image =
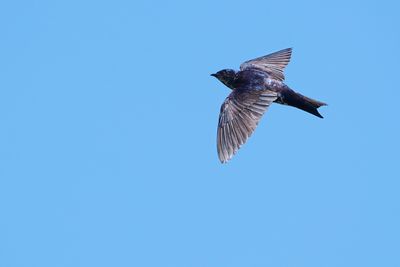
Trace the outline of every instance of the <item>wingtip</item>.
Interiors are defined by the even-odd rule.
[[[227,162],[228,161],[220,160],[221,165],[222,164],[226,164]]]
[[[221,154],[223,155],[218,155],[219,160],[221,164],[225,164],[229,162],[233,157],[236,154],[234,153],[232,154],[227,154],[225,155]]]
[[[293,50],[293,48],[291,47],[287,47],[289,48],[285,48],[278,51],[276,51],[276,53],[280,53],[289,52],[291,54]]]
[[[232,158],[230,157],[228,158],[224,158],[220,159],[222,158],[219,159],[221,164],[225,164],[229,162],[228,161]]]

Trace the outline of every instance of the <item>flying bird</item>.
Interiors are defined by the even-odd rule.
[[[253,59],[245,62],[240,65],[240,70],[224,69],[216,73],[210,75],[215,77],[232,91],[222,104],[220,111],[217,133],[217,149],[219,158],[222,163],[229,161],[238,150],[247,140],[253,132],[262,116],[273,102],[281,104],[295,107],[321,118],[323,118],[317,109],[327,104],[302,95],[294,91],[283,82],[285,78],[283,72],[290,60],[292,52],[292,48],[287,48],[268,55]]]

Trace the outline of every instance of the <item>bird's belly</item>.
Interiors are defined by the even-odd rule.
[[[274,101],[272,102],[284,105],[288,105],[289,104],[285,103],[281,95],[278,95],[278,98]]]
[[[271,90],[276,91],[280,91],[285,85],[281,82],[274,79],[269,78],[265,78],[264,81],[265,88]]]

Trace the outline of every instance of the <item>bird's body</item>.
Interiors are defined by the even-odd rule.
[[[283,81],[284,80],[283,69],[289,62],[292,50],[289,48],[273,53],[269,55],[245,62],[240,66],[240,70],[236,71],[229,69],[222,70],[212,75],[219,79],[219,80],[233,91],[226,99],[221,107],[220,117],[218,125],[217,142],[218,155],[222,163],[227,162],[245,142],[254,130],[262,116],[272,102],[292,106],[303,110],[321,118],[323,118],[318,111],[317,108],[326,104],[304,96],[290,89]]]

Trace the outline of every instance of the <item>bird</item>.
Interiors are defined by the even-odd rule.
[[[287,48],[282,50],[257,58],[243,62],[240,66],[240,70],[236,71],[232,69],[224,69],[210,75],[216,78],[226,86],[232,90],[221,106],[218,123],[217,134],[217,149],[219,160],[223,163],[227,163],[236,153],[239,149],[248,139],[254,131],[263,115],[272,103],[276,103],[291,106],[300,109],[318,117],[323,119],[323,116],[318,112],[318,108],[328,104],[313,99],[296,92],[284,83],[285,78],[284,74],[284,70],[291,58],[292,52],[292,48]]]

